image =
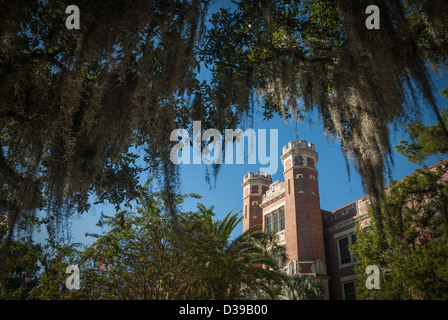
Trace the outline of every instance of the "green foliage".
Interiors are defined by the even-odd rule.
[[[357,296],[362,299],[448,299],[448,181],[446,177],[448,170],[448,163],[445,162],[434,168],[416,170],[413,174],[398,182],[392,183],[388,191],[385,206],[380,216],[374,216],[370,213],[369,225],[362,229],[358,224],[355,231],[357,237],[357,243],[350,248],[359,263],[354,269],[358,275]],[[396,148],[412,162],[421,162],[425,157],[438,153],[443,153],[447,151],[447,144],[444,136],[441,132],[439,124],[432,126],[425,126],[419,123],[408,124],[411,142],[402,141]],[[366,277],[365,270],[368,265],[377,265],[380,270],[380,290],[368,290],[365,285]],[[378,226],[378,218],[382,219],[384,228],[380,234]],[[446,109],[441,113],[445,123],[448,119]],[[446,89],[441,92],[447,94]]]
[[[280,299],[287,300],[319,300],[323,299],[324,293],[324,289],[316,283],[315,279],[303,275],[297,274],[295,275],[285,275],[283,281],[279,287],[277,288]]]
[[[357,243],[350,248],[351,252],[359,263],[354,269],[358,275],[357,298],[363,299],[446,299],[448,295],[447,277],[448,267],[448,181],[442,179],[448,170],[447,164],[443,164],[431,170],[419,170],[402,180],[391,185],[386,200],[387,210],[382,211],[383,227],[383,233],[379,232],[376,215],[369,214],[370,219],[367,227],[361,228],[358,224],[355,231],[357,237]],[[365,283],[367,276],[365,270],[368,265],[377,265],[380,270],[380,290],[367,290]]]
[[[398,247],[392,244],[391,247],[386,248],[382,247],[371,237],[365,237],[353,247],[352,251],[359,255],[359,264],[355,266],[355,270],[358,275],[357,284],[357,299],[380,300],[407,300],[411,299],[424,300],[446,300],[448,297],[447,274],[448,248],[446,235],[445,237],[440,238],[406,248]],[[365,272],[367,265],[378,265],[380,272],[380,289],[367,289],[365,284],[368,276]],[[367,232],[357,233],[360,236]]]
[[[322,298],[323,291],[313,280],[298,275],[293,277],[285,275],[278,266],[278,259],[286,259],[284,247],[277,243],[275,234],[262,232],[260,227],[255,227],[234,238],[230,237],[242,220],[238,213],[229,212],[221,221],[215,219],[214,208],[199,203],[195,212],[181,212],[173,217],[164,210],[167,201],[164,193],[150,191],[150,183],[138,188],[139,197],[137,205],[126,210],[120,210],[110,216],[102,214],[99,224],[105,231],[101,234],[85,234],[96,239],[91,245],[59,243],[51,239],[46,245],[35,245],[30,241],[17,241],[10,246],[12,253],[3,277],[6,285],[0,292],[0,296],[5,299],[103,299],[107,300],[126,299],[208,299],[318,299]],[[80,272],[80,289],[69,291],[65,285],[69,275],[64,272],[69,265],[77,265]],[[200,198],[195,194],[177,196],[175,200],[180,207],[186,197]],[[48,223],[40,221],[36,225]]]
[[[448,142],[444,137],[444,131],[443,131],[440,123],[433,125],[427,126],[417,121],[411,124],[407,124],[410,140],[409,142],[404,140],[399,141],[399,145],[395,146],[396,150],[401,154],[409,159],[410,162],[415,163],[422,163],[429,155],[446,155],[448,152]],[[448,107],[440,111],[441,118],[446,129],[448,129]],[[443,96],[448,99],[448,88],[440,91]]]
[[[74,212],[85,212],[90,208],[89,197],[93,194],[101,202],[107,199],[117,207],[136,198],[135,187],[143,170],[140,160],[138,164],[131,150],[142,151],[146,167],[166,190],[172,193],[176,188],[177,170],[169,161],[169,133],[180,124],[187,128],[191,122],[191,98],[202,89],[195,75],[199,63],[196,58],[196,48],[201,38],[208,1],[140,1],[132,2],[110,1],[80,1],[76,3],[81,12],[81,29],[69,30],[65,25],[67,3],[63,1],[19,1],[3,2],[0,17],[0,36],[2,43],[0,50],[0,94],[0,219],[8,221],[7,229],[11,235],[17,221],[40,210],[50,212],[62,222]],[[223,118],[219,109],[215,109],[212,117],[232,119],[231,115]],[[204,112],[209,106],[201,102]]]
[[[37,262],[41,259],[42,251],[41,245],[33,244],[23,238],[22,241],[14,241],[10,246],[10,257],[6,263],[6,272],[1,275],[4,279],[1,280],[5,285],[4,289],[0,291],[0,299],[23,299],[27,298],[31,290],[38,285],[38,273],[39,269]]]
[[[37,287],[32,290],[30,297],[41,299],[55,298],[60,299],[241,299],[249,292],[261,291],[272,296],[269,284],[279,283],[281,279],[274,258],[266,253],[257,243],[266,235],[258,230],[252,230],[234,239],[229,237],[241,220],[238,214],[229,213],[222,221],[215,221],[213,209],[199,203],[197,211],[178,214],[175,219],[164,213],[164,205],[163,194],[150,192],[143,187],[138,205],[134,211],[128,210],[119,211],[115,216],[102,216],[102,225],[108,225],[109,230],[103,235],[94,235],[97,239],[90,247],[80,250],[59,247],[57,257],[61,257],[62,249],[66,250],[63,258],[48,260]],[[68,264],[76,264],[80,267],[81,287],[78,291],[70,291],[61,285],[66,276],[63,272]],[[176,201],[181,202],[186,196],[179,196]],[[271,268],[260,268],[265,265]]]

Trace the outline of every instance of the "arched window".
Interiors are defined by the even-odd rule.
[[[254,201],[253,204],[253,218],[256,218],[257,216],[257,210],[258,202]]]
[[[298,174],[297,176],[298,182],[298,192],[303,192],[303,176],[302,174]]]
[[[311,175],[310,178],[311,182],[312,192],[314,195],[316,192],[316,179],[315,177]]]

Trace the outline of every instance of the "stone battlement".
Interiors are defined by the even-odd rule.
[[[283,147],[283,154],[287,153],[289,150],[300,149],[308,149],[314,151],[315,151],[315,147],[313,143],[309,143],[305,140],[301,140],[299,141],[290,141],[287,145]]]
[[[259,178],[267,180],[270,182],[272,182],[272,179],[270,174],[264,173],[260,171],[256,171],[258,172],[255,174],[251,172],[247,173],[249,174],[244,175],[244,182],[251,179]]]

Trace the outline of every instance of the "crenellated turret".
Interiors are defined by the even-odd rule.
[[[243,191],[243,232],[247,231],[247,230],[256,225],[262,225],[262,211],[260,207],[259,207],[262,202],[263,196],[269,188],[272,183],[272,179],[269,174],[259,171],[255,174],[250,172],[244,176],[242,185]]]
[[[288,171],[293,167],[307,167],[312,168],[316,170],[316,164],[318,160],[318,155],[315,149],[315,145],[304,140],[299,141],[292,141],[288,143],[288,145],[284,146],[282,151],[283,151],[281,158],[282,164],[284,167],[284,172]]]

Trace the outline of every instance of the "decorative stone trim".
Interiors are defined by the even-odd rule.
[[[277,180],[277,181],[271,184],[266,192],[262,197],[262,202],[260,205],[261,208],[263,208],[277,200],[285,196],[285,186],[284,182],[281,182]]]

